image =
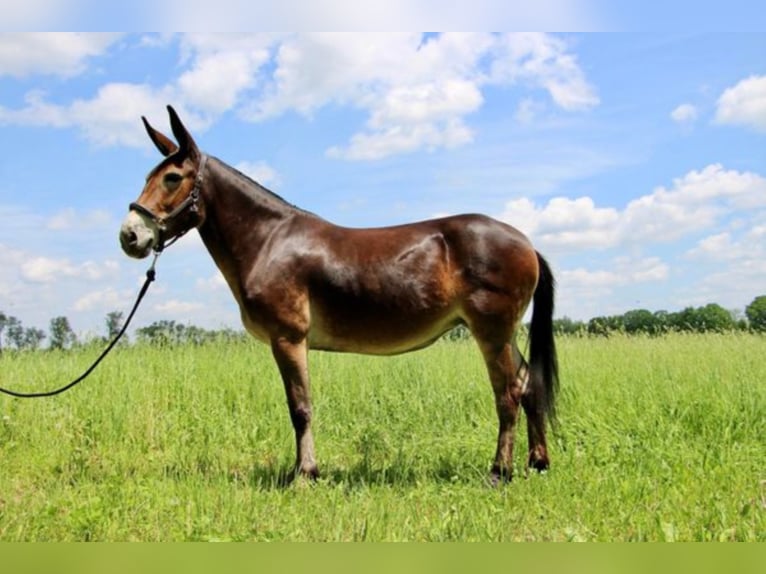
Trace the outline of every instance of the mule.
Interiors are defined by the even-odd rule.
[[[528,438],[527,466],[541,471],[550,467],[545,424],[553,418],[558,374],[552,319],[554,304],[554,278],[548,264],[522,233],[511,226],[482,215],[466,214],[383,228],[345,228],[292,205],[217,158],[202,153],[172,107],[167,106],[175,142],[143,120],[147,133],[164,158],[148,175],[143,191],[131,206],[118,234],[125,254],[141,259],[195,227],[238,303],[243,324],[251,335],[270,346],[283,381],[296,442],[295,475],[319,476],[314,446],[308,360],[308,349],[382,355],[392,355],[424,348],[458,325],[468,326],[481,351],[493,390],[499,426],[495,456],[490,473],[492,482],[511,479],[515,428],[521,405],[526,415]],[[516,345],[516,334],[529,303],[534,302],[529,334],[530,358],[528,365]]]

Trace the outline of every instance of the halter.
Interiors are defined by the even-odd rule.
[[[164,217],[157,216],[154,212],[136,202],[130,203],[129,210],[135,211],[143,215],[148,218],[156,224],[158,229],[158,240],[157,244],[154,248],[155,252],[160,253],[166,246],[164,237],[168,224],[183,214],[187,210],[195,214],[199,213],[199,209],[198,205],[200,196],[200,192],[203,181],[203,174],[208,158],[207,154],[202,153],[199,165],[192,190],[185,200],[180,203],[177,207]],[[189,230],[187,229],[182,231],[172,238],[167,247],[182,237]]]

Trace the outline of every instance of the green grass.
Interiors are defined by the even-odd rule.
[[[267,348],[254,342],[161,350],[147,347],[120,348],[83,384],[60,397],[27,401],[0,397],[0,541],[146,540],[485,540],[766,540],[766,339],[749,334],[710,335],[653,338],[559,339],[562,386],[559,405],[560,429],[550,440],[552,470],[524,478],[526,435],[523,417],[517,434],[516,477],[510,485],[492,490],[484,483],[495,447],[496,425],[492,395],[479,354],[472,343],[440,342],[425,351],[391,358],[313,353],[310,358],[315,409],[315,435],[322,480],[281,485],[294,457],[294,441],[281,384]],[[0,386],[31,389],[53,388],[82,370],[94,353],[5,354],[0,360]]]

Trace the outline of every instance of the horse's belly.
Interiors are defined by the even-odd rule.
[[[404,316],[393,313],[387,316],[361,314],[350,316],[341,314],[334,316],[321,311],[312,313],[311,328],[309,334],[309,346],[313,349],[332,351],[379,355],[388,355],[402,353],[422,348],[431,344],[447,331],[461,323],[457,313],[450,310],[444,310],[437,312],[424,313],[411,316]]]

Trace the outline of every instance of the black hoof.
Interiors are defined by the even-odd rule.
[[[543,472],[548,470],[550,465],[548,459],[539,459],[530,457],[528,464],[528,468],[534,470],[538,472]]]

